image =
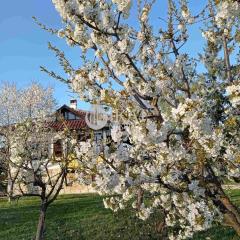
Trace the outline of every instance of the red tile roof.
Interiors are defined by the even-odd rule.
[[[57,114],[62,112],[62,110],[66,110],[73,113],[74,114],[81,119],[69,120],[60,120],[56,119],[56,121],[50,122],[48,124],[49,127],[55,129],[56,131],[60,131],[66,128],[70,129],[71,130],[77,130],[81,129],[88,128],[88,127],[85,120],[86,112],[86,111],[70,108],[69,106],[65,105],[62,106],[62,107],[57,110],[55,114],[57,115]]]
[[[82,119],[78,120],[66,120],[62,122],[57,121],[53,122],[49,122],[49,127],[54,129],[58,131],[62,130],[66,128],[72,130],[77,130],[81,129],[88,128],[87,123],[86,125],[85,119]]]

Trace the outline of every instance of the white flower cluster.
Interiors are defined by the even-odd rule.
[[[225,27],[229,28],[234,24],[236,17],[239,17],[240,15],[240,5],[238,1],[221,1],[221,2],[218,6],[218,11],[216,17],[216,21],[218,26],[221,27],[225,26]]]
[[[211,42],[216,43],[216,42],[218,38],[218,36],[212,31],[204,31],[203,33],[202,31],[202,36]]]
[[[151,6],[147,5],[142,9],[141,17],[140,18],[141,22],[145,23],[148,19],[148,16],[150,12],[150,7]]]
[[[152,212],[152,209],[147,207],[146,208],[144,204],[142,204],[139,212],[138,213],[138,217],[143,220],[144,220],[148,219]]]
[[[236,84],[234,84],[227,87],[226,90],[227,93],[233,106],[235,107],[240,106],[240,83]]]
[[[113,3],[117,4],[118,10],[122,12],[123,12],[124,16],[127,18],[129,16],[129,12],[132,4],[132,1],[130,0],[112,0]]]

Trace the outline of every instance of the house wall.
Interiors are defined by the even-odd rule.
[[[68,173],[66,178],[64,182],[62,190],[61,189],[60,194],[75,194],[88,193],[92,193],[97,192],[89,185],[80,184],[78,180],[78,175],[75,173]],[[56,174],[58,171],[58,165],[55,165],[54,167],[53,165],[49,172],[52,176],[56,175]]]
[[[76,194],[89,193],[93,193],[96,191],[90,186],[84,185],[77,183],[73,183],[73,185],[72,186],[68,186],[64,185],[64,188],[61,190],[60,194]]]

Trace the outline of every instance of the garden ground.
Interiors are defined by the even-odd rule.
[[[161,239],[157,233],[156,228],[153,223],[157,216],[152,216],[150,220],[146,222],[137,219],[132,211],[128,210],[121,211],[117,213],[113,213],[109,210],[104,209],[101,197],[94,195],[65,195],[58,198],[50,207],[47,214],[47,225],[46,240],[113,240],[117,239],[128,240],[148,240]],[[9,205],[4,198],[0,200],[0,240],[29,240],[33,239],[37,224],[39,208],[39,200],[34,198],[25,198],[16,203]],[[235,235],[233,230],[221,226],[217,226],[206,232],[195,235],[194,240],[203,240],[207,239],[216,240],[233,240],[240,239]],[[240,190],[235,190],[231,192],[232,200],[240,205]]]

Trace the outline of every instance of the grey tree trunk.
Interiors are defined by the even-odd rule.
[[[13,184],[12,183],[8,183],[7,190],[8,202],[11,203],[13,199]]]
[[[46,217],[47,205],[44,203],[42,203],[40,211],[39,221],[38,222],[37,231],[36,235],[35,240],[42,240],[44,239],[45,229],[45,221]]]

